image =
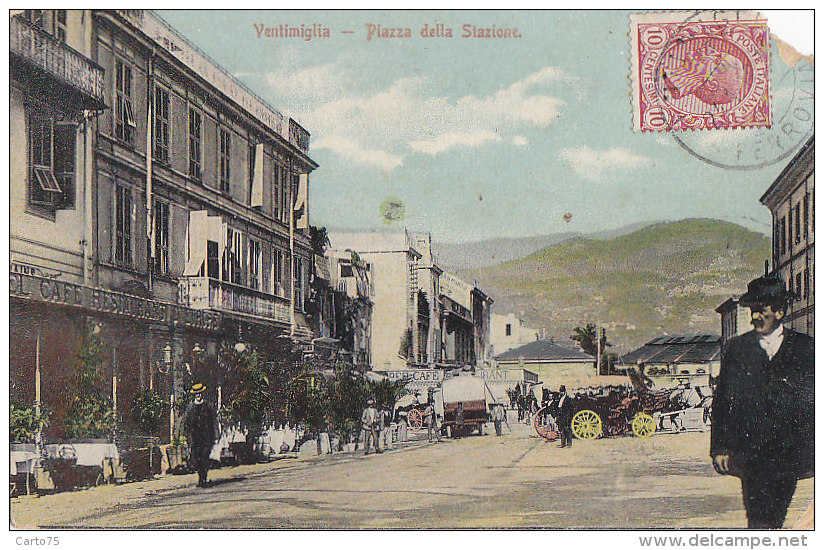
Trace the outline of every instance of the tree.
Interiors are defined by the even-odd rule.
[[[112,435],[117,425],[111,397],[102,389],[104,385],[102,373],[104,365],[101,356],[102,343],[87,329],[72,361],[73,375],[68,392],[72,397],[64,424],[66,435],[70,438],[100,438]]]
[[[592,356],[598,356],[598,340],[596,336],[596,325],[592,323],[588,323],[583,327],[579,326],[574,328],[570,339],[578,343],[582,351]],[[607,339],[605,329],[601,327],[600,332],[600,356],[599,374],[607,374],[611,372],[617,355],[605,352],[607,347],[611,347],[611,343]]]
[[[10,403],[9,425],[10,431],[10,442],[15,443],[34,443],[36,439],[37,434],[42,432],[48,425],[48,414],[42,411],[38,414],[35,407],[26,407],[20,404]]]
[[[155,389],[147,389],[137,393],[132,401],[130,413],[133,421],[143,435],[154,436],[159,430],[169,406],[166,400]]]
[[[326,227],[309,226],[309,233],[310,245],[314,253],[323,256],[325,253],[326,249],[330,244]]]

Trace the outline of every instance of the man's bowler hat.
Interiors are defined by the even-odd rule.
[[[194,395],[197,394],[205,392],[206,388],[206,385],[202,383],[195,383],[191,388],[190,393]]]
[[[782,280],[775,276],[768,275],[768,276],[759,277],[748,283],[747,292],[739,298],[739,303],[744,307],[757,304],[765,304],[786,305],[794,295],[787,290]]]

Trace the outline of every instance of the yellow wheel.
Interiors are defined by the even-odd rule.
[[[653,435],[655,431],[655,425],[653,417],[643,412],[636,414],[632,421],[632,431],[635,436],[643,438],[647,438]]]
[[[599,437],[602,433],[602,424],[600,416],[592,410],[581,410],[573,416],[571,424],[573,435],[577,438],[583,440],[593,439]]]

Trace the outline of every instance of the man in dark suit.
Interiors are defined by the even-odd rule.
[[[791,295],[779,278],[768,276],[753,280],[738,302],[750,308],[754,330],[730,340],[723,350],[720,373],[713,399],[711,445],[710,451],[715,469],[721,474],[738,476],[741,480],[744,504],[750,529],[778,529],[782,526],[798,480],[812,476],[814,471],[814,343],[812,337],[784,328],[782,324]]]
[[[567,394],[565,386],[559,386],[558,399],[552,408],[556,421],[561,439],[559,447],[572,447],[572,434],[571,423],[573,414],[572,409],[572,404],[571,400]]]

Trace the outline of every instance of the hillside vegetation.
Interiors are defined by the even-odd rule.
[[[728,222],[709,219],[689,219],[680,221],[654,224],[628,234],[606,239],[575,237],[516,260],[490,267],[465,271],[461,274],[469,280],[473,279],[495,299],[494,313],[517,313],[529,327],[540,329],[560,343],[569,343],[568,337],[575,326],[587,322],[596,322],[605,328],[615,351],[626,352],[656,336],[694,332],[720,333],[720,316],[713,310],[731,295],[743,293],[748,281],[764,272],[764,263],[770,252],[768,237]]]

